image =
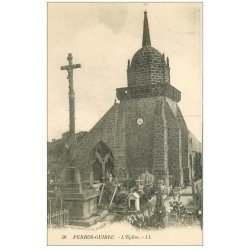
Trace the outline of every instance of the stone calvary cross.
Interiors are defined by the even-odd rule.
[[[81,65],[79,64],[73,64],[73,61],[72,63],[73,58],[71,53],[69,53],[67,59],[69,63],[68,65],[64,66],[61,67],[61,70],[67,70],[68,74],[67,80],[68,78],[69,82],[69,90],[68,94],[69,98],[69,143],[70,161],[70,167],[74,167],[75,155],[75,94],[73,86],[73,70],[77,68],[81,68]]]

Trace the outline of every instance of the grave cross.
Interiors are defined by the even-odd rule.
[[[136,180],[136,184],[137,184],[139,191],[141,188],[141,184],[144,184],[144,180],[143,178],[142,180],[140,175]]]
[[[70,166],[72,167],[74,166],[75,150],[75,94],[73,86],[73,70],[77,68],[81,68],[81,65],[79,64],[73,64],[72,60],[73,58],[71,53],[69,53],[67,59],[69,63],[68,65],[64,66],[61,67],[61,70],[67,70],[68,74],[67,80],[68,78],[69,82],[69,94],[68,92],[69,100],[69,143],[70,161]]]

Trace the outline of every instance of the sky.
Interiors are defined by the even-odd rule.
[[[62,134],[67,131],[69,126],[68,88],[67,71],[61,71],[60,67],[67,64],[67,53],[73,53],[73,63],[80,63],[82,68],[74,70],[74,82],[76,114],[76,132],[83,131],[89,131],[113,104],[116,97],[116,88],[127,87],[127,60],[132,58],[136,51],[141,48],[143,27],[143,13],[146,7],[141,3],[48,3],[48,140],[60,138]],[[169,57],[171,71],[170,72],[171,84],[183,93],[179,106],[189,129],[201,142],[202,138],[202,23],[201,3],[149,3],[147,8],[151,41],[152,46]]]

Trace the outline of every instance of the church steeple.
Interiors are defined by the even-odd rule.
[[[179,102],[181,99],[181,95],[180,91],[170,84],[170,69],[169,60],[167,56],[165,60],[165,55],[159,52],[158,50],[151,46],[149,27],[147,13],[147,11],[144,11],[143,33],[142,42],[142,47],[136,52],[132,58],[132,61],[128,60],[127,69],[127,78],[128,88],[121,88],[117,89],[117,97],[119,101],[127,100],[133,98],[142,98],[158,96],[166,96],[175,102]]]
[[[149,28],[147,15],[147,11],[144,11],[144,19],[143,32],[143,36],[142,47],[149,46],[151,46],[151,42],[150,37]]]

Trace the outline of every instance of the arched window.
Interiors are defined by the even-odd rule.
[[[93,175],[93,179],[96,181],[100,181],[102,182],[111,175],[111,177],[115,178],[114,169],[114,157],[112,152],[108,145],[102,141],[99,141],[93,148],[90,152],[89,157],[90,161],[90,165],[92,166]]]

